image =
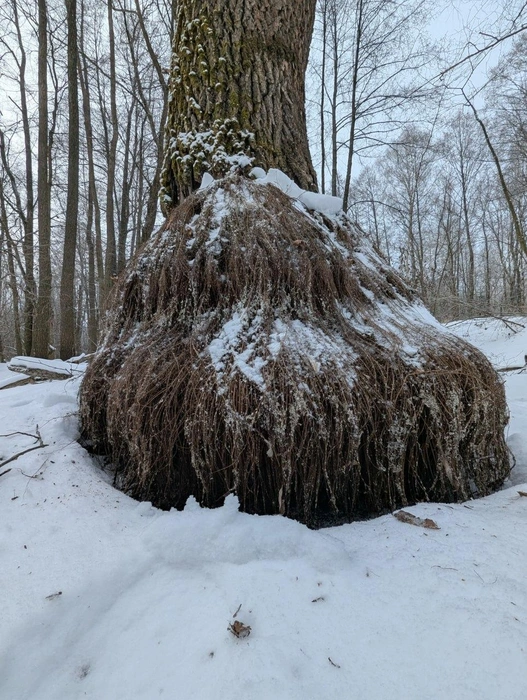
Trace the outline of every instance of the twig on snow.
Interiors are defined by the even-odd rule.
[[[0,468],[11,462],[28,453],[35,450],[43,448],[49,445],[42,443],[18,453],[3,462],[0,463]]]
[[[43,442],[37,423],[36,430],[36,435],[25,433],[12,433],[17,434],[27,435],[34,438],[38,441],[39,444],[22,451],[16,454],[4,461],[0,463],[0,468],[15,460],[24,455],[32,451],[43,448],[49,446]],[[0,476],[1,476],[8,472],[3,472]]]

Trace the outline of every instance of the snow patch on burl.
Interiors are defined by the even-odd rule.
[[[335,215],[342,211],[343,207],[343,199],[336,197],[307,191],[302,189],[290,178],[279,169],[271,168],[267,173],[261,168],[253,168],[249,174],[256,179],[259,184],[272,184],[290,197],[299,201],[306,206],[307,209],[329,215]]]

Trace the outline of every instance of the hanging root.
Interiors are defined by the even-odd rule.
[[[441,327],[345,217],[329,218],[306,210],[274,187],[231,176],[188,198],[124,273],[116,289],[103,343],[85,376],[81,392],[82,434],[117,465],[123,490],[163,508],[183,507],[190,494],[205,506],[220,506],[227,494],[236,492],[243,510],[255,513],[281,513],[315,526],[331,517],[347,519],[378,513],[420,501],[458,501],[490,493],[501,485],[511,469],[504,435],[507,413],[503,387],[485,356]]]

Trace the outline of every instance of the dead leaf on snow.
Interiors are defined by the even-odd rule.
[[[393,512],[393,516],[400,521],[409,524],[422,527],[429,529],[440,530],[439,526],[433,520],[429,518],[422,519],[406,511],[402,510],[394,513]]]
[[[527,497],[527,492],[523,491],[518,491],[518,494],[522,497]]]
[[[238,638],[245,638],[249,636],[251,632],[251,627],[237,620],[233,623],[229,624],[228,630],[235,636]]]

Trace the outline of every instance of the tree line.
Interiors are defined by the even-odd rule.
[[[102,4],[84,0],[37,0],[33,3],[7,0],[0,9],[0,84],[5,95],[0,120],[0,359],[14,354],[67,356],[95,349],[100,318],[117,275],[162,220],[158,204],[168,103],[168,79],[178,0],[110,0]],[[429,80],[440,60],[437,47],[423,37],[432,6],[427,0],[319,0],[311,58],[308,112],[320,190],[343,197],[344,206],[443,319],[478,311],[511,311],[523,309],[525,261],[497,173],[479,126],[467,109],[455,115],[439,108],[445,86]],[[522,34],[493,72],[484,91],[486,107],[480,112],[489,128],[520,223],[524,221],[522,184],[525,151],[523,38]],[[507,14],[518,24],[522,17],[510,7]]]
[[[170,0],[117,0],[98,4],[85,0],[39,1],[35,4],[9,0],[0,8],[1,83],[7,97],[0,119],[0,354],[48,355],[57,351],[63,358],[95,347],[100,315],[114,279],[139,245],[153,233],[158,213],[157,200],[162,162],[164,123],[166,119],[168,71],[175,4]]]

